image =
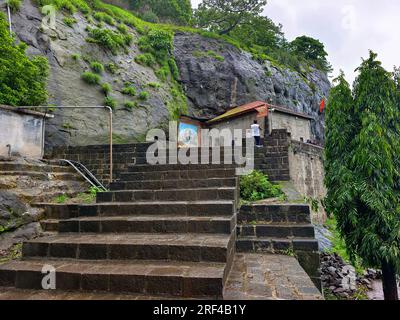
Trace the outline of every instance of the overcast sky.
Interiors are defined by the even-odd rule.
[[[273,0],[269,0],[264,12],[269,17],[277,23],[281,23],[287,38],[291,40],[300,35],[307,35],[317,38],[323,42],[329,55],[329,60],[335,69],[331,76],[336,76],[341,68],[345,71],[347,79],[352,82],[356,75],[354,71],[361,62],[361,57],[367,57],[369,48],[378,53],[378,57],[389,71],[393,70],[393,65],[400,66],[400,0]],[[193,6],[196,7],[202,0],[192,0]]]

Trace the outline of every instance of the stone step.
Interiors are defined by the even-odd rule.
[[[23,258],[31,258],[35,257],[48,258],[64,258],[84,260],[160,260],[204,262],[227,262],[228,258],[228,252],[233,241],[230,235],[218,234],[193,234],[189,233],[179,234],[130,233],[111,234],[107,233],[103,234],[71,234],[62,234],[35,239],[24,243],[22,249]]]
[[[236,193],[236,188],[229,188],[208,188],[186,189],[153,190],[139,190],[119,191],[105,192],[97,193],[97,203],[112,202],[123,202],[146,201],[191,201],[214,200],[231,200],[235,199]]]
[[[57,232],[58,230],[59,224],[59,220],[53,219],[46,219],[40,221],[41,228],[46,232]]]
[[[0,172],[3,171],[13,171],[40,172],[51,173],[56,172],[60,173],[61,172],[68,172],[73,173],[75,172],[73,168],[67,166],[47,165],[24,164],[23,164],[12,162],[0,162]]]
[[[244,236],[245,237],[249,236],[252,237],[272,237],[276,238],[305,237],[314,238],[315,234],[313,225],[309,224],[286,225],[284,224],[267,224],[269,225],[261,224],[257,224],[251,225],[245,224],[247,225],[237,225],[237,236],[240,237]]]
[[[309,205],[298,205],[286,204],[266,205],[262,204],[258,205],[242,205],[238,214],[237,217],[238,224],[249,223],[251,222],[256,223],[261,222],[268,223],[297,224],[295,223],[303,224],[307,223],[307,224],[311,223],[310,210]]]
[[[127,181],[160,180],[174,180],[197,179],[222,178],[234,178],[236,174],[236,170],[233,168],[228,169],[224,169],[192,170],[186,170],[164,171],[155,171],[157,170],[146,172],[135,172],[121,173],[118,180]]]
[[[187,164],[188,165],[182,164],[160,164],[152,165],[147,164],[143,165],[132,165],[128,166],[128,172],[143,172],[166,171],[198,171],[215,170],[220,169],[224,170],[229,169],[233,169],[241,166],[240,165],[232,164]]]
[[[142,202],[128,203],[106,203],[86,205],[42,203],[35,204],[35,207],[44,208],[46,219],[67,219],[81,217],[102,216],[100,217],[113,216],[126,216],[149,215],[165,215],[204,216],[226,216],[231,217],[235,211],[234,201],[219,201],[178,201],[174,202],[166,201]]]
[[[84,180],[82,176],[81,177],[78,173],[66,172],[45,172],[25,171],[2,171],[1,174],[3,176],[14,176],[19,177],[23,176],[26,177],[26,176],[34,178],[36,180],[40,180],[45,181],[49,180],[49,174],[51,178],[51,180],[49,181],[56,180],[62,180],[67,182],[70,181],[82,181]]]
[[[82,261],[33,259],[35,260],[19,260],[0,265],[0,286],[13,287],[24,289],[37,289],[39,294],[43,292],[41,283],[44,276],[41,271],[45,264],[51,265],[55,268],[56,286],[57,290],[88,292],[99,292],[132,293],[162,296],[167,295],[186,298],[193,297],[206,297],[221,298],[226,275],[225,274],[226,264],[222,263],[188,262],[158,261]]]
[[[230,235],[235,226],[234,218],[224,216],[200,217],[180,216],[182,215],[171,216],[143,215],[145,216],[128,217],[124,216],[118,217],[96,217],[78,218],[67,220],[60,220],[58,224],[58,229],[60,233],[66,232],[93,233],[194,233],[225,234]]]
[[[220,163],[225,163],[225,159],[229,159],[231,163],[236,163],[236,160],[234,156],[230,156],[224,157],[224,154],[221,154],[219,159],[215,159],[211,154],[209,157],[200,157],[196,158],[197,160],[197,164],[212,164],[214,159]],[[139,155],[139,156],[133,158],[132,165],[150,164],[146,156],[144,155]],[[265,160],[265,156],[261,154],[254,154],[253,157],[255,163],[259,164],[263,164]],[[168,164],[171,162],[169,158],[161,157],[160,158],[156,158],[158,159],[158,163],[163,163]],[[243,156],[244,158],[248,158],[244,155]],[[242,161],[244,160],[240,159],[238,159]]]
[[[317,251],[319,246],[318,241],[312,238],[299,238],[287,239],[268,237],[253,237],[250,236],[246,237],[241,237],[236,240],[236,250],[239,252],[257,252],[274,253],[285,252],[308,251],[312,252]]]
[[[211,178],[207,179],[197,179],[175,180],[155,180],[135,181],[129,182],[119,181],[111,183],[110,190],[114,191],[121,190],[164,190],[175,189],[198,188],[225,187],[236,187],[237,182],[237,178]]]

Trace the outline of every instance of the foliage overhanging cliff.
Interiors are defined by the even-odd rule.
[[[106,104],[114,108],[115,139],[117,143],[141,141],[150,128],[165,126],[169,120],[182,112],[201,117],[210,117],[221,113],[233,105],[256,100],[263,100],[311,115],[316,119],[313,123],[313,131],[317,139],[323,139],[323,116],[318,114],[320,100],[329,93],[330,84],[325,72],[306,64],[301,64],[296,68],[242,45],[232,38],[201,30],[188,27],[145,22],[130,12],[119,7],[98,1],[68,0],[24,0],[19,9],[13,15],[13,30],[18,40],[27,44],[26,53],[31,56],[44,55],[49,61],[48,106],[66,105],[81,106]],[[72,109],[68,110],[53,110],[55,117],[47,126],[48,146],[68,144],[76,145],[101,143],[107,140],[107,114],[100,111]],[[43,28],[41,11],[48,3],[57,6],[55,29]]]

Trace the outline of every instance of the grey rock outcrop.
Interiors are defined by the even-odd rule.
[[[326,75],[320,71],[313,69],[303,75],[285,68],[274,65],[268,61],[261,63],[253,59],[250,53],[242,51],[232,45],[223,42],[219,40],[206,38],[199,35],[184,33],[176,33],[174,40],[174,53],[181,75],[181,80],[186,92],[189,102],[190,113],[195,116],[202,117],[211,117],[224,112],[232,106],[236,106],[257,100],[261,100],[312,116],[315,120],[312,124],[313,133],[318,140],[323,140],[324,132],[324,118],[319,112],[319,108],[322,98],[327,96],[331,85]]]

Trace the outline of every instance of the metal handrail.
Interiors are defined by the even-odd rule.
[[[103,189],[103,191],[108,191],[108,189],[91,173],[89,169],[81,163],[74,161],[63,159],[59,160],[65,162],[71,166],[88,182],[94,187]],[[83,170],[87,173],[82,172],[79,167],[83,168]]]

